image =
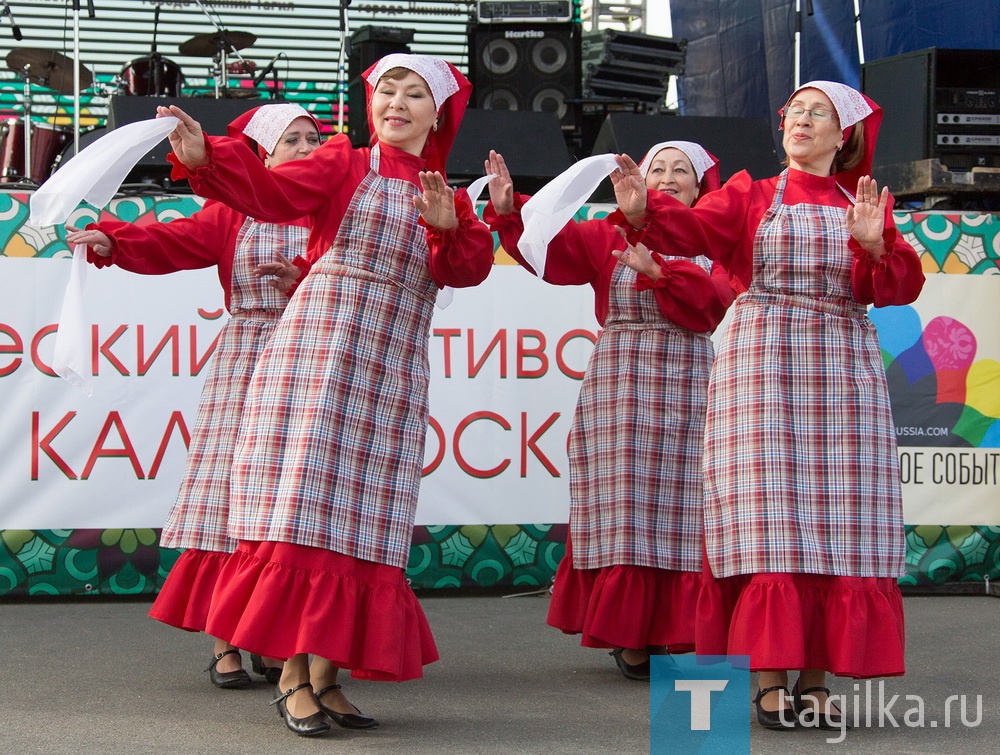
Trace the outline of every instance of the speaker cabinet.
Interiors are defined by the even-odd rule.
[[[638,163],[652,146],[660,142],[674,140],[692,141],[700,144],[719,160],[720,176],[724,181],[738,171],[746,169],[755,180],[777,175],[782,167],[776,154],[772,137],[772,125],[764,118],[716,117],[613,113],[607,116],[594,142],[593,154],[626,153]],[[613,197],[610,181],[604,181],[594,196],[594,201],[610,201]]]
[[[484,164],[492,148],[503,156],[512,177],[515,191],[532,195],[547,182],[571,166],[571,160],[559,121],[552,113],[470,109],[466,110],[447,163],[447,174],[450,183],[465,185],[484,174]]]
[[[1000,168],[1000,50],[927,49],[868,62],[862,66],[862,90],[883,108],[884,115],[874,161],[876,166],[896,165],[935,158],[952,170],[970,170],[976,167]]]
[[[370,139],[370,133],[367,120],[366,99],[366,89],[362,74],[384,56],[394,53],[409,53],[415,30],[392,27],[374,26],[362,26],[352,33],[349,42],[348,65],[348,134],[353,146],[368,146]]]
[[[521,22],[507,23],[471,24],[469,34],[469,77],[473,85],[473,106],[482,109],[554,113],[564,126],[572,126],[575,112],[566,101],[579,99],[581,90],[580,27],[578,23]]]

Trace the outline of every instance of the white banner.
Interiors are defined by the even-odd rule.
[[[90,271],[84,300],[92,330],[93,397],[88,397],[51,371],[56,324],[70,266],[68,259],[0,259],[0,381],[2,400],[0,434],[0,529],[128,528],[161,526],[176,494],[207,363],[226,316],[215,270],[176,273],[168,276],[139,276],[113,268]],[[496,266],[484,286],[457,292],[451,308],[436,312],[430,344],[432,421],[428,434],[425,477],[417,517],[418,524],[546,523],[566,521],[568,513],[566,440],[580,382],[597,333],[590,287],[549,287],[515,266]]]
[[[94,392],[90,398],[51,371],[55,326],[70,266],[68,259],[0,259],[0,529],[159,528],[176,495],[201,387],[217,334],[226,318],[215,270],[178,273],[168,276],[138,276],[114,268],[89,271],[85,304],[91,325]],[[598,332],[591,288],[547,286],[515,266],[497,265],[483,286],[458,291],[450,308],[435,311],[430,342],[431,416],[417,524],[501,524],[566,522],[568,513],[567,437],[582,375]],[[890,366],[907,524],[1000,525],[1000,422],[989,425],[1000,413],[1000,276],[931,275],[921,299],[911,307],[873,312]],[[911,356],[919,342],[929,344],[936,332],[939,340],[972,338],[974,354],[964,356],[958,398],[939,395],[956,373],[936,355],[923,366]],[[920,366],[913,387],[899,377],[899,364]],[[937,379],[928,395],[926,374]],[[961,431],[974,440],[955,439]]]

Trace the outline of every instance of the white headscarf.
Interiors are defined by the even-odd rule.
[[[269,155],[273,154],[275,148],[281,136],[288,127],[296,118],[303,117],[315,120],[311,114],[298,104],[290,103],[265,105],[258,108],[243,130],[244,134],[259,144]]]
[[[440,110],[445,101],[459,90],[459,85],[446,62],[433,56],[402,53],[392,53],[382,58],[371,71],[366,80],[372,87],[376,86],[385,72],[393,68],[400,67],[416,72],[426,81],[431,92],[436,110]]]
[[[700,184],[704,175],[716,162],[700,144],[687,141],[674,140],[659,143],[653,146],[646,154],[639,166],[641,174],[645,179],[653,159],[662,149],[673,148],[679,150],[689,158],[695,171],[698,183]]]
[[[793,92],[786,103],[786,108],[798,93],[805,89],[811,88],[820,90],[829,97],[837,113],[841,129],[845,129],[861,121],[873,112],[872,108],[859,91],[842,83],[822,80],[817,80],[806,83]]]

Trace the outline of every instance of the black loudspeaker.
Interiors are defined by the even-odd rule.
[[[698,143],[719,160],[720,175],[723,181],[738,171],[746,169],[755,180],[777,175],[783,169],[775,152],[772,136],[772,125],[764,118],[749,118],[612,113],[607,116],[594,142],[593,154],[626,153],[638,163],[649,149],[659,142],[674,140],[684,140]],[[614,197],[610,182],[605,180],[592,197],[593,201],[609,201]]]
[[[157,106],[176,105],[199,122],[206,133],[215,136],[225,136],[227,124],[246,111],[264,104],[275,104],[284,101],[267,99],[221,99],[194,97],[177,98],[149,96],[114,96],[109,99],[109,112],[107,126],[109,130],[134,122],[155,117]],[[125,183],[154,183],[167,184],[171,168],[165,157],[171,151],[168,139],[164,139],[140,159],[126,178]],[[186,180],[171,185],[187,185]]]
[[[554,113],[564,126],[572,127],[576,112],[566,102],[578,99],[581,91],[580,26],[576,23],[521,22],[506,24],[501,23],[473,24],[469,30],[469,77],[473,85],[472,106],[483,109]]]
[[[571,160],[559,120],[551,113],[471,109],[466,110],[447,163],[447,174],[450,182],[457,185],[465,185],[484,174],[484,164],[492,148],[502,155],[512,176],[515,191],[532,194],[551,179],[570,167]]]
[[[874,161],[877,167],[937,158],[951,170],[970,170],[975,167],[1000,168],[1000,50],[928,49],[868,62],[862,66],[862,90],[882,107],[884,115]]]
[[[348,64],[348,134],[353,146],[368,146],[370,139],[370,133],[367,120],[366,99],[366,90],[362,74],[384,56],[394,53],[409,53],[415,30],[392,27],[372,26],[362,26],[351,34],[349,43]]]

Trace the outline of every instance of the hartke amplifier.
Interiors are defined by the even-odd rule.
[[[484,0],[477,3],[477,17],[480,23],[537,22],[567,22],[572,20],[572,3],[568,0]]]
[[[884,115],[879,142],[875,155],[875,166],[899,165],[935,158],[952,171],[967,171],[977,167],[998,168],[1000,164],[1000,50],[928,49],[868,62],[862,66],[862,90],[883,108]]]
[[[514,110],[555,113],[564,126],[572,126],[575,114],[566,102],[580,97],[581,88],[580,43],[580,25],[575,23],[506,23],[476,24],[469,27],[469,78],[473,85],[472,107],[497,110]]]

